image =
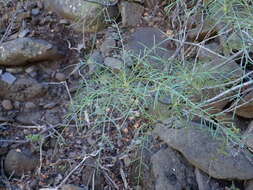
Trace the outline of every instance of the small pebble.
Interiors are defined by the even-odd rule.
[[[6,71],[7,72],[14,74],[15,74],[23,72],[23,68],[7,68]]]
[[[33,8],[31,12],[33,16],[36,16],[40,14],[40,9],[38,8],[34,8],[34,10]]]
[[[3,108],[6,110],[12,110],[13,108],[13,106],[10,100],[3,100],[2,103]]]
[[[66,79],[66,78],[65,74],[59,72],[55,74],[55,79],[58,81],[65,81]]]
[[[25,108],[28,109],[32,109],[36,107],[36,105],[32,102],[26,102],[25,104]]]
[[[65,25],[69,24],[69,21],[65,19],[62,19],[58,22],[61,24],[65,24]]]

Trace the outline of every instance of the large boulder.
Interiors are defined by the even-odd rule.
[[[246,180],[253,179],[253,165],[251,160],[249,159],[253,155],[248,151],[243,149],[238,152],[238,148],[234,147],[229,144],[226,144],[225,140],[220,137],[216,137],[212,136],[210,132],[203,127],[198,124],[190,123],[178,124],[174,124],[170,126],[171,128],[167,126],[157,126],[154,131],[154,134],[157,135],[171,147],[176,150],[182,153],[187,160],[193,165],[213,177],[219,179],[225,179]],[[180,127],[182,128],[176,128],[176,126]]]

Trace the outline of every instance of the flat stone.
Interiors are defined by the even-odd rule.
[[[164,141],[171,147],[176,150],[182,153],[185,158],[193,165],[206,173],[211,176],[218,179],[225,179],[246,180],[253,179],[253,164],[248,158],[252,157],[252,154],[248,151],[243,149],[238,152],[238,148],[233,147],[228,144],[226,144],[226,140],[219,137],[213,137],[210,132],[205,127],[201,128],[199,124],[178,122],[177,124],[173,124],[166,126],[157,126],[154,131],[154,134],[160,137]]]
[[[55,46],[48,42],[44,40],[34,39],[24,37],[26,38],[17,38],[17,39],[5,42],[0,45],[0,65],[7,66],[18,66],[30,63],[33,63],[41,61],[51,60],[55,60],[60,58],[64,56],[63,55]]]
[[[16,77],[10,73],[6,72],[5,73],[1,75],[1,80],[11,85],[16,81]]]
[[[127,51],[132,52],[135,57],[145,58],[147,60],[156,67],[160,68],[164,66],[164,65],[165,64],[157,59],[165,60],[169,58],[174,52],[174,51],[170,46],[170,42],[162,31],[156,28],[150,27],[138,27],[136,31],[131,34],[125,46]]]

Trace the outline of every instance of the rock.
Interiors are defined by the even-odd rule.
[[[26,102],[25,105],[25,109],[32,109],[36,108],[36,105],[32,102]]]
[[[197,168],[195,168],[195,174],[198,185],[198,189],[201,190],[221,190],[224,188],[219,187],[219,185],[215,180],[211,178],[206,174]]]
[[[61,190],[89,190],[87,189],[89,188],[85,187],[82,188],[75,185],[69,184],[65,185],[64,184],[61,188]]]
[[[25,29],[21,31],[20,31],[18,35],[19,38],[23,38],[27,36],[29,36],[27,35],[31,32],[30,31],[29,29]]]
[[[187,160],[196,167],[200,169],[209,175],[215,178],[220,179],[233,179],[244,180],[253,179],[253,165],[248,158],[252,155],[246,150],[242,150],[238,151],[238,148],[233,147],[228,144],[225,144],[225,140],[220,137],[214,138],[210,133],[210,131],[201,128],[199,124],[191,123],[183,123],[183,121],[180,123],[170,125],[174,128],[167,128],[170,126],[159,126],[155,128],[154,133],[157,135],[171,147],[177,150],[182,153]],[[179,129],[176,127],[187,127]]]
[[[11,73],[12,74],[16,74],[21,73],[25,70],[24,69],[20,67],[17,67],[13,68],[6,68],[5,71]]]
[[[94,189],[104,189],[104,186],[105,180],[102,173],[98,170],[96,168],[96,160],[92,158],[89,158],[85,161],[84,168],[82,171],[82,183],[85,184],[91,184],[90,181],[94,176],[95,181],[94,182]],[[89,187],[89,189],[92,189],[92,187]]]
[[[143,56],[151,63],[156,67],[160,68],[164,66],[164,63],[159,61],[153,57],[165,59],[165,60],[171,56],[174,52],[170,47],[169,48],[171,42],[168,40],[166,40],[167,38],[159,29],[150,27],[140,27],[133,33],[131,35],[127,41],[126,46],[126,50],[133,53],[136,57],[140,57],[143,58]]]
[[[42,84],[31,78],[19,77],[21,78],[16,79],[16,81],[11,85],[5,82],[0,80],[0,86],[1,90],[0,93],[0,97],[5,98],[7,98],[13,100],[22,101],[26,101],[36,97],[42,95],[46,92],[47,86],[47,85]]]
[[[35,8],[31,10],[31,14],[34,16],[36,16],[40,14],[40,9],[39,8]]]
[[[6,83],[10,84],[11,85],[16,81],[16,77],[10,73],[6,72],[5,73],[1,75],[1,80],[5,82]]]
[[[218,56],[219,52],[219,45],[215,43],[211,43],[201,48],[200,48],[197,55],[199,60],[201,64],[195,67],[200,73],[208,71],[209,72],[203,84],[201,92],[198,92],[191,97],[192,102],[202,102],[206,100],[210,99],[216,96],[226,90],[224,87],[216,88],[207,88],[210,86],[215,85],[219,85],[223,84],[228,80],[234,80],[239,78],[243,76],[243,72],[241,68],[233,61],[227,62],[226,57]],[[207,109],[209,114],[215,114],[221,112],[226,105],[231,101],[238,92],[239,91],[231,91],[231,93],[221,97],[214,102],[210,102],[210,105],[204,105],[203,109]],[[215,53],[210,53],[207,49],[211,50]]]
[[[246,182],[244,187],[246,188],[243,190],[252,190],[253,188],[253,180],[250,180]]]
[[[94,74],[92,73],[96,72],[100,65],[101,66],[103,64],[104,60],[102,55],[100,51],[95,50],[90,56],[88,60],[87,59],[87,64],[89,68],[89,74]]]
[[[104,61],[104,64],[112,69],[116,71],[118,71],[122,70],[124,66],[122,61],[119,59],[111,57],[106,57]]]
[[[196,184],[196,182],[194,178],[194,173],[193,168],[188,165],[182,161],[180,154],[170,148],[165,148],[167,149],[162,149],[160,150],[151,157],[152,169],[155,179],[155,190],[172,190],[193,189],[197,189]]]
[[[111,38],[109,38],[105,39],[105,41],[101,44],[100,49],[100,50],[104,56],[108,56],[115,48],[116,46],[116,42],[115,40]]]
[[[249,150],[253,153],[253,123],[252,120],[248,127],[248,129],[244,132],[243,137],[245,144]]]
[[[146,6],[150,8],[156,7],[155,6],[157,2],[157,0],[144,0],[145,7]]]
[[[194,24],[196,27],[188,31],[187,35],[190,41],[196,41],[200,42],[209,38],[213,36],[217,35],[218,31],[217,26],[216,28],[217,24],[216,22],[215,24],[215,20],[208,18],[204,19],[204,23],[201,17],[201,15],[197,15],[197,18],[195,18],[195,22]]]
[[[41,119],[41,118],[43,115],[43,111],[32,110],[34,111],[30,112],[32,111],[23,112],[19,112],[16,117],[17,118],[15,118],[17,122],[22,124],[29,125],[34,125],[39,123]]]
[[[252,54],[253,50],[252,45],[246,42],[249,42],[251,37],[253,34],[252,30],[247,30],[247,33],[243,33],[239,30],[235,31],[228,36],[224,41],[226,42],[224,43],[222,43],[223,50],[226,55],[228,55],[235,52],[236,51],[238,51],[246,47],[248,48],[249,52],[251,52]]]
[[[48,60],[54,60],[58,59],[63,56],[61,52],[53,45],[46,41],[42,40],[35,39],[29,38],[17,38],[17,39],[10,41],[5,42],[0,45],[0,65],[7,66],[18,66],[26,64],[31,63]]]
[[[10,150],[5,159],[4,164],[4,168],[7,173],[7,174],[12,175],[12,174],[16,176],[21,177],[22,175],[32,171],[35,170],[39,163],[39,159],[29,153],[22,152],[21,150]]]
[[[253,118],[253,91],[250,92],[241,97],[239,101],[238,100],[233,103],[235,104],[232,104],[231,108],[239,107],[235,109],[235,113],[240,116],[246,118]]]
[[[64,0],[66,1],[58,0],[44,0],[45,8],[58,13],[63,18],[72,20],[75,24],[74,28],[78,31],[83,32],[96,32],[105,28],[106,24],[103,12],[103,6],[98,3],[93,3],[81,0]],[[113,18],[117,16],[117,8],[116,6],[114,7],[110,7],[109,9],[110,17]]]
[[[124,27],[131,26],[135,26],[139,23],[143,13],[144,13],[144,7],[141,5],[140,4],[131,2],[123,1],[120,5],[120,10],[122,19],[122,23]]]
[[[60,82],[67,80],[66,79],[66,77],[64,73],[57,72],[55,75],[55,79]]]
[[[12,102],[9,100],[3,100],[2,103],[3,108],[6,110],[12,110],[13,108]]]

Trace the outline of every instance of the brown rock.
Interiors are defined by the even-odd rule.
[[[4,168],[5,170],[9,175],[22,176],[22,175],[34,170],[38,165],[39,164],[39,160],[35,157],[33,156],[29,153],[22,152],[21,150],[10,150],[5,159],[4,164]]]
[[[252,91],[242,97],[241,98],[239,101],[235,102],[235,104],[230,107],[239,107],[235,109],[235,113],[240,116],[246,118],[253,118],[253,91]]]

